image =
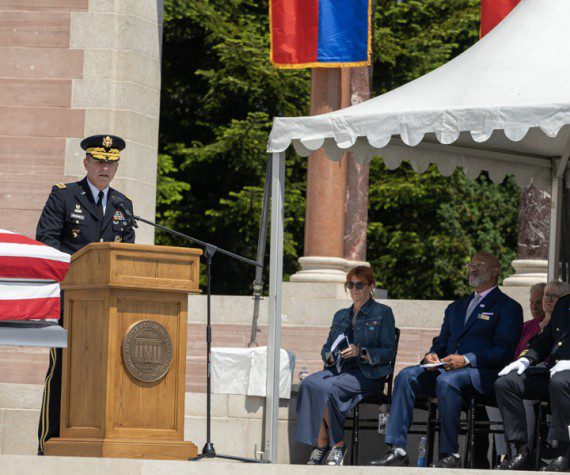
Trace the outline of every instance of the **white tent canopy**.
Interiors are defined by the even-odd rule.
[[[273,158],[269,314],[269,340],[268,367],[275,370],[267,378],[266,425],[266,454],[270,460],[276,460],[278,401],[278,379],[280,334],[283,238],[284,152],[292,143],[297,152],[303,156],[323,147],[330,160],[339,160],[348,149],[362,164],[376,155],[381,155],[389,168],[397,168],[403,160],[409,160],[416,171],[423,172],[434,162],[445,176],[460,166],[470,179],[486,170],[493,181],[500,182],[510,173],[521,187],[533,180],[536,185],[551,192],[552,200],[549,258],[549,278],[557,277],[561,185],[570,154],[570,44],[567,37],[570,20],[570,0],[522,0],[506,19],[484,38],[455,59],[435,70],[397,89],[357,105],[323,115],[292,118],[275,118],[267,147]]]
[[[447,64],[397,89],[357,105],[323,115],[292,118],[275,118],[268,145],[268,152],[283,152],[292,143],[298,153],[304,156],[323,146],[330,160],[338,160],[346,150],[352,151],[360,162],[366,162],[376,155],[382,155],[389,168],[397,168],[404,159],[410,160],[417,171],[424,171],[430,163],[436,163],[443,174],[448,176],[458,166],[463,168],[468,177],[475,178],[485,169],[496,183],[502,181],[507,173],[513,174],[519,185],[524,186],[533,177],[536,185],[544,189],[550,189],[551,157],[562,157],[569,147],[570,129],[570,44],[568,40],[568,24],[570,20],[570,2],[566,0],[523,0],[501,24],[475,45]]]

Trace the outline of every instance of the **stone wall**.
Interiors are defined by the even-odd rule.
[[[84,153],[78,145],[82,137],[98,133],[112,133],[126,138],[127,146],[113,186],[129,195],[134,200],[136,213],[149,218],[155,217],[156,169],[160,96],[160,71],[163,0],[13,0],[0,2],[0,216],[0,227],[33,237],[41,210],[54,183],[75,181],[84,175],[82,160]],[[146,225],[139,230],[137,242],[153,243],[154,231]]]
[[[34,0],[0,2],[0,216],[0,226],[34,237],[36,223],[46,198],[54,183],[66,181],[64,174],[66,142],[67,137],[82,137],[85,125],[85,110],[72,107],[73,80],[81,78],[84,65],[83,51],[71,48],[71,16],[75,13],[88,11],[88,0],[47,0],[40,2]]]

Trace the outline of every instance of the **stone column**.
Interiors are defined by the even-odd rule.
[[[64,173],[66,138],[71,137],[81,138],[84,130],[85,111],[72,106],[72,82],[81,77],[84,66],[83,52],[70,47],[71,26],[70,21],[72,15],[88,10],[88,0],[54,0],[46,2],[31,0],[0,2],[0,203],[1,227],[33,238],[39,216],[53,185],[70,180]]]
[[[366,260],[367,227],[368,209],[369,169],[369,164],[364,165],[357,163],[350,151],[347,155],[347,190],[345,204],[345,223],[344,256],[347,261],[347,267],[351,268],[360,265],[367,265]],[[371,67],[360,67],[351,69],[350,89],[351,87],[350,102],[351,106],[370,99]]]
[[[2,40],[0,51],[0,212],[3,218],[1,227],[33,237],[39,216],[54,183],[72,182],[85,175],[82,162],[84,153],[78,145],[85,135],[108,133],[122,136],[127,143],[113,186],[132,198],[136,214],[153,219],[155,211],[159,113],[163,0],[19,0],[0,2],[0,36]],[[142,224],[137,231],[137,243],[154,243],[154,229]]]
[[[527,287],[539,282],[546,282],[549,234],[550,208],[550,195],[531,184],[521,191],[519,210],[519,233],[517,251],[517,258],[511,263],[515,270],[515,274],[504,280],[503,285],[507,287]]]
[[[113,186],[127,195],[133,202],[135,214],[152,219],[155,213],[160,95],[163,0],[112,1],[106,0],[90,0],[88,10],[71,14],[71,47],[83,52],[84,64],[82,77],[73,80],[72,107],[85,110],[85,135],[108,132],[121,136],[127,142]],[[84,154],[79,145],[79,139],[68,138],[66,146],[65,174],[69,176],[80,176],[84,174],[78,155]],[[143,224],[137,230],[136,243],[154,244],[154,228]]]
[[[291,277],[292,282],[335,282],[340,283],[344,282],[346,263],[344,254],[346,179],[346,155],[338,162],[330,161],[322,149],[311,154],[308,161],[304,255],[299,261],[303,269]],[[350,69],[343,68],[312,69],[311,104],[311,115],[330,112],[349,105],[350,83]]]

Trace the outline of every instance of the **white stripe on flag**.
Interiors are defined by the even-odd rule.
[[[39,258],[69,263],[71,256],[48,246],[10,243],[0,243],[0,256],[11,257],[18,257]]]
[[[33,283],[10,282],[0,281],[0,300],[23,300],[30,299],[55,298],[60,296],[60,285],[56,283],[43,284]]]
[[[15,234],[17,233],[13,232],[3,229],[0,229],[0,234],[4,233],[7,234]]]

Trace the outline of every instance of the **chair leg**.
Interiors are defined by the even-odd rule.
[[[541,460],[543,441],[542,435],[543,423],[543,419],[545,415],[544,406],[539,403],[538,406],[538,412],[535,424],[535,470],[540,470]]]
[[[353,411],[353,426],[351,444],[351,448],[350,465],[357,465],[358,456],[358,452],[359,420],[359,404],[357,404]]]
[[[475,412],[475,399],[470,399],[467,408],[467,442],[465,445],[465,460],[463,464],[464,468],[475,468],[475,419],[476,421]]]
[[[435,435],[436,413],[436,405],[430,401],[428,404],[428,409],[426,431],[426,444],[427,448],[426,459],[426,466],[430,467],[433,462],[434,442]]]
[[[475,436],[475,425],[476,421],[475,412],[475,402],[474,398],[469,400],[468,417],[468,430],[467,453],[467,457],[469,461],[469,468],[475,468]]]

